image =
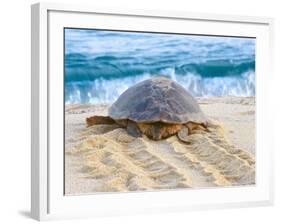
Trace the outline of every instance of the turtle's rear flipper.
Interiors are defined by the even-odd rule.
[[[199,124],[191,122],[189,122],[186,124],[185,125],[188,129],[188,133],[189,135],[197,133],[202,133],[202,131],[205,132],[210,132],[210,131],[207,126],[207,125],[203,123]]]
[[[182,127],[182,128],[177,134],[178,138],[182,141],[186,143],[190,143],[189,136],[188,137],[189,131],[187,127]]]
[[[115,124],[115,121],[111,118],[107,116],[91,116],[93,117],[86,118],[87,127],[94,126],[92,125],[105,124]]]
[[[128,134],[134,137],[141,137],[142,135],[142,134],[136,123],[131,121],[128,121],[127,126],[127,130]]]

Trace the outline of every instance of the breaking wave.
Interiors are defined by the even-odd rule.
[[[194,96],[199,97],[222,96],[230,95],[233,96],[255,96],[255,73],[253,69],[236,76],[212,77],[203,77],[200,75],[192,73],[187,73],[184,75],[176,74],[174,69],[167,69],[161,74],[172,79],[180,84],[184,87]],[[89,80],[85,81],[78,81],[66,83],[65,89],[66,93],[66,103],[109,103],[113,102],[127,89],[131,86],[139,82],[157,75],[155,75],[146,73],[141,75],[129,76],[122,78],[107,79],[99,78],[92,81]]]

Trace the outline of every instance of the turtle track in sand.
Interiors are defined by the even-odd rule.
[[[212,126],[210,132],[199,132],[190,136],[190,144],[183,143],[175,136],[159,141],[153,141],[144,136],[140,138],[134,138],[128,135],[126,130],[109,125],[98,125],[85,129],[77,138],[82,140],[69,155],[74,156],[79,156],[79,172],[83,173],[83,178],[94,180],[98,183],[91,187],[91,192],[100,192],[121,191],[119,192],[163,189],[188,188],[196,188],[243,185],[255,184],[255,160],[252,155],[241,149],[237,148],[228,141],[225,136],[222,128],[218,125]]]

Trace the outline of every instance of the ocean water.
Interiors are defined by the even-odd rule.
[[[164,75],[176,81],[183,86],[194,96],[200,97],[221,96],[255,96],[255,38],[222,37],[168,34],[112,31],[77,29],[65,29],[65,101],[67,104],[74,103],[111,103],[115,101],[121,93],[131,86],[141,81],[157,75]]]

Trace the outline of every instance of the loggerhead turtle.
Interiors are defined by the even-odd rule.
[[[108,116],[94,116],[85,119],[88,127],[93,125],[102,124],[117,124],[122,127],[127,129],[127,133],[135,137],[139,137],[143,134],[154,140],[160,140],[176,134],[181,141],[188,142],[188,135],[192,133],[195,129],[199,129],[208,131],[207,126],[208,125],[206,116],[204,115],[195,99],[179,84],[167,78],[161,77],[155,77],[141,82],[127,89],[108,110]]]

